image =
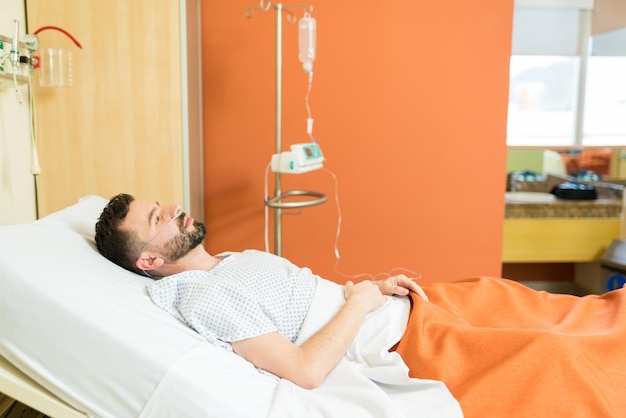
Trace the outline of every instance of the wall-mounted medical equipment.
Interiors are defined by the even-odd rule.
[[[76,46],[82,49],[82,45],[70,34],[65,30],[55,26],[45,26],[36,30],[33,34],[26,34],[21,42],[19,38],[19,21],[15,19],[12,37],[0,35],[0,89],[14,88],[19,104],[23,103],[22,90],[18,87],[22,84],[28,84],[29,104],[31,127],[31,164],[30,171],[33,176],[35,185],[36,215],[39,219],[38,206],[38,199],[39,191],[38,176],[42,171],[39,163],[35,117],[35,97],[33,85],[33,75],[37,69],[40,74],[40,85],[56,87],[73,85],[73,69],[70,52],[65,53],[63,49],[50,47],[40,48],[38,33],[50,29],[60,31],[71,39]]]
[[[21,84],[27,84],[32,76],[34,67],[36,63],[34,56],[34,52],[39,48],[35,37],[27,35],[22,43],[19,39],[19,21],[14,19],[14,30],[11,38],[0,34],[0,89],[15,89],[18,100],[21,104],[22,100],[21,93],[17,87]]]
[[[53,45],[47,45],[43,44],[41,48],[40,54],[37,58],[37,66],[39,74],[39,85],[42,87],[70,87],[74,85],[74,80],[75,76],[74,69],[74,53],[69,49]],[[53,30],[61,33],[68,37],[79,49],[83,49],[81,43],[65,29],[55,26],[44,26],[34,31],[34,35],[39,35],[42,31]]]
[[[37,63],[37,59],[35,55],[39,45],[37,36],[28,34],[24,36],[23,41],[19,40],[19,21],[14,19],[14,30],[11,38],[0,35],[0,89],[14,89],[17,101],[21,106],[24,102],[21,85],[28,85],[29,100],[28,101],[30,121],[31,164],[30,171],[33,176],[35,187],[35,205],[36,217],[39,218],[37,199],[38,193],[38,176],[42,170],[39,164],[35,125],[34,98],[32,82],[33,71]]]
[[[67,36],[77,47],[82,49],[82,45],[67,30],[54,26],[45,26],[38,29],[32,34],[28,34],[24,36],[23,42],[19,40],[19,21],[14,20],[14,32],[12,37],[0,35],[0,88],[16,88],[20,84],[27,84],[37,69],[39,76],[39,85],[45,87],[57,87],[72,86],[74,82],[73,52],[64,48],[44,45],[40,49],[39,33],[48,30],[56,30]]]

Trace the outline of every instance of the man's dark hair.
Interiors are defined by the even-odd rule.
[[[138,274],[142,274],[141,270],[137,268],[135,264],[141,245],[135,232],[127,230],[120,229],[119,225],[125,218],[128,213],[130,205],[135,198],[128,194],[121,193],[111,198],[107,205],[103,210],[95,226],[95,240],[98,251],[105,257],[116,264],[126,269]]]

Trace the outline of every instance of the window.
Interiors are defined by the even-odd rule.
[[[537,5],[531,0],[517,0],[514,14],[512,55],[510,65],[510,85],[507,130],[507,145],[527,147],[565,147],[626,146],[626,28],[611,31],[595,35],[591,35],[592,0],[546,0]]]

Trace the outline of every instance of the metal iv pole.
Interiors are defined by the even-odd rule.
[[[275,11],[275,26],[276,30],[275,37],[275,153],[278,154],[282,152],[282,16],[284,10],[288,12],[288,18],[294,19],[294,15],[286,10],[288,8],[307,8],[311,11],[313,6],[308,3],[295,4],[284,6],[281,2],[274,5],[270,2],[261,0],[259,7],[246,8],[246,17],[251,18],[255,10],[259,9],[263,11],[267,11],[273,7]],[[274,197],[265,201],[265,205],[274,209],[274,253],[280,257],[282,254],[282,221],[283,209],[290,208],[299,208],[317,205],[323,203],[327,200],[326,196],[317,192],[298,190],[288,191],[283,193],[282,188],[282,174],[279,172],[275,172],[275,186]],[[314,199],[293,201],[289,202],[285,201],[288,197],[297,197],[299,196],[311,197]]]

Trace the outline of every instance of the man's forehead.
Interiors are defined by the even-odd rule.
[[[159,208],[158,202],[146,200],[133,200],[130,204],[128,213],[125,218],[124,222],[122,224],[127,227],[136,227],[144,225],[149,225],[150,218],[152,214],[155,210]]]

